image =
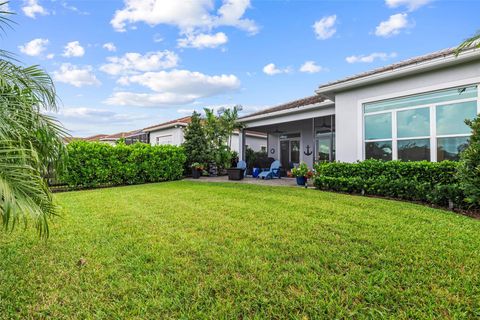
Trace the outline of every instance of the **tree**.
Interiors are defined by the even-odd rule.
[[[469,125],[472,130],[472,134],[469,140],[468,147],[461,153],[459,166],[457,170],[457,175],[460,186],[465,196],[465,201],[473,207],[480,207],[480,117],[478,116],[474,119],[465,121],[467,125]]]
[[[50,166],[58,168],[61,164],[60,160],[65,151],[62,138],[66,135],[64,130],[58,122],[46,113],[57,110],[57,96],[53,82],[49,75],[37,66],[24,67],[20,65],[9,52],[1,50],[0,55],[0,215],[4,228],[10,231],[21,222],[26,226],[29,220],[33,220],[35,226],[41,236],[48,236],[48,221],[56,212],[48,186],[44,178]],[[0,29],[4,30],[12,21],[7,17],[13,13],[0,10]],[[6,3],[1,3],[0,8],[3,8]]]
[[[187,155],[186,167],[189,168],[194,163],[198,163],[206,165],[210,161],[211,157],[210,150],[210,146],[207,139],[207,135],[203,126],[201,117],[199,113],[193,112],[191,119],[191,123],[187,126],[185,130],[183,148],[184,146],[186,157]]]
[[[474,35],[468,38],[459,45],[456,50],[455,54],[456,54],[457,57],[460,53],[462,51],[465,49],[476,47],[476,48],[480,48],[480,31],[477,31]]]

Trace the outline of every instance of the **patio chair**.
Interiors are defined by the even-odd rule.
[[[244,171],[244,176],[246,176],[247,168],[247,164],[246,162],[242,160],[243,161],[238,161],[237,166],[237,168],[245,170]]]
[[[257,178],[266,179],[271,179],[276,178],[280,179],[281,177],[281,173],[280,168],[281,170],[281,165],[280,161],[276,160],[271,164],[271,165],[269,170],[266,170],[260,173]]]

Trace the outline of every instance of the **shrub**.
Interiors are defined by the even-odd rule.
[[[352,163],[320,163],[315,165],[315,174],[314,183],[320,189],[351,193],[383,196],[408,200],[429,202],[444,206],[454,203],[458,206],[462,206],[462,193],[458,186],[458,180],[455,173],[458,166],[457,162],[445,161],[437,163],[424,161],[418,162],[411,162],[368,160],[362,162]]]
[[[480,119],[478,116],[473,120],[465,120],[466,124],[469,125],[472,130],[472,134],[470,138],[468,147],[461,153],[461,159],[457,175],[459,182],[460,189],[465,193],[465,202],[472,207],[480,207]]]
[[[61,181],[72,187],[95,187],[103,185],[116,185],[133,184],[181,179],[186,158],[183,148],[169,145],[155,146],[139,143],[128,145],[121,143],[114,146],[102,143],[79,141],[74,141],[67,146],[68,154],[65,170],[60,177]]]

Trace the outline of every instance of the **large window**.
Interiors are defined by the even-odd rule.
[[[467,146],[470,130],[464,121],[475,117],[478,111],[477,100],[478,87],[473,85],[399,98],[363,104],[364,116],[364,152],[366,159],[398,160],[407,161],[430,160],[428,161],[458,160],[458,154]]]
[[[322,117],[314,119],[315,131],[315,147],[316,153],[314,161],[325,162],[335,161],[335,117],[336,116],[332,115]]]

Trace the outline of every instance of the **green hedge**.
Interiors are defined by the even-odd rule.
[[[338,162],[328,163],[320,163],[315,165],[315,171],[314,184],[318,189],[350,193],[382,196],[410,200],[428,202],[447,207],[451,202],[455,203],[458,207],[462,206],[463,196],[459,188],[456,173],[458,163],[449,161],[438,162],[438,163],[425,161],[413,162],[367,160],[362,162],[352,163],[342,163]]]
[[[96,187],[106,185],[120,185],[175,180],[181,178],[183,173],[183,168],[186,158],[183,148],[174,146],[154,146],[138,143],[131,145],[120,144],[113,146],[103,143],[79,141],[74,141],[67,146],[68,154],[65,171],[60,175],[60,180],[72,187]]]

